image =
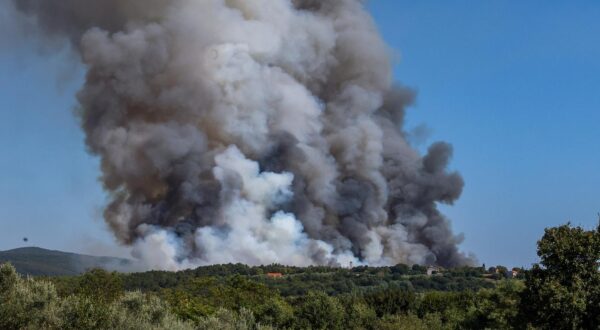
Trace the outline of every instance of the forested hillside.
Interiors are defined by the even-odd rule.
[[[124,270],[129,268],[131,261],[126,259],[107,257],[99,257],[44,249],[36,247],[25,247],[4,251],[0,251],[0,263],[10,262],[20,274],[38,276],[44,275],[47,276],[76,275],[84,273],[87,270],[94,268],[102,268],[108,270]]]

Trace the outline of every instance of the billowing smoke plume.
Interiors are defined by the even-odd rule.
[[[49,39],[67,38],[87,69],[85,84],[77,96],[82,109],[80,116],[90,153],[100,156],[103,183],[111,198],[103,215],[116,237],[152,268],[174,269],[212,263],[242,262],[251,264],[338,265],[414,263],[450,266],[470,262],[456,247],[462,238],[453,235],[448,222],[436,207],[436,203],[451,203],[460,196],[464,181],[458,174],[446,170],[452,151],[447,143],[434,143],[423,157],[409,145],[402,127],[405,109],[414,100],[412,91],[393,84],[389,51],[360,0],[60,0],[12,0],[19,11],[34,21]]]

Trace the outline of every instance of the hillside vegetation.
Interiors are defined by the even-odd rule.
[[[537,245],[541,263],[526,271],[521,270],[516,279],[505,277],[514,274],[501,267],[469,267],[441,270],[436,274],[426,275],[427,267],[399,265],[391,267],[357,267],[350,269],[319,267],[300,268],[277,265],[250,267],[243,265],[218,265],[177,272],[153,272],[125,274],[96,269],[79,276],[22,278],[8,263],[0,267],[0,329],[7,329],[245,329],[487,329],[598,329],[600,325],[600,231],[566,225],[548,229]]]
[[[127,269],[131,263],[131,261],[124,259],[108,257],[98,257],[44,249],[36,247],[25,247],[4,251],[0,251],[0,263],[5,263],[10,262],[20,274],[36,276],[50,276],[73,275],[78,275],[83,273],[87,270],[95,268],[100,268],[108,270],[120,270]]]

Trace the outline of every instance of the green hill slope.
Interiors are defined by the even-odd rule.
[[[99,257],[44,249],[36,247],[25,247],[4,251],[0,251],[0,263],[10,262],[16,268],[18,272],[25,275],[42,276],[51,276],[74,275],[80,274],[91,268],[102,268],[108,270],[126,271],[132,264],[131,260],[109,257]]]

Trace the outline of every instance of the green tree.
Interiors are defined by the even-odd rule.
[[[408,274],[410,270],[410,268],[408,265],[399,263],[401,264],[397,264],[394,266],[390,267],[390,271],[394,274],[398,274],[403,275]]]
[[[262,324],[284,329],[285,328],[289,328],[292,324],[294,320],[294,311],[291,305],[288,304],[285,300],[278,296],[270,298],[265,302],[258,305],[255,309],[255,313],[257,321]]]
[[[373,329],[377,316],[374,309],[368,305],[360,294],[356,293],[352,293],[344,296],[340,296],[339,300],[345,311],[345,315],[343,329]]]
[[[406,313],[415,308],[416,300],[416,296],[414,292],[396,288],[387,288],[385,289],[375,290],[365,293],[364,296],[366,303],[374,309],[379,317],[390,314]]]
[[[163,292],[163,297],[170,306],[174,314],[175,314],[184,320],[188,320],[197,323],[202,320],[207,316],[215,312],[215,307],[208,305],[203,298],[198,296],[192,292],[180,289],[172,290],[173,289],[168,289]]]
[[[471,314],[464,325],[466,328],[489,329],[509,329],[516,326],[520,303],[520,294],[524,288],[522,281],[510,280],[503,280],[493,289],[483,289],[478,292],[475,301],[475,306],[472,310]]]
[[[344,312],[343,308],[336,298],[329,296],[322,292],[316,291],[311,291],[306,296],[302,297],[301,302],[296,311],[296,326],[300,329],[312,329],[316,330],[333,329],[341,329],[344,316]]]
[[[427,270],[428,267],[416,264],[414,264],[411,269],[412,269],[413,274],[426,274]]]
[[[108,272],[102,269],[92,269],[81,276],[79,279],[78,287],[76,292],[102,303],[110,303],[114,301],[123,294],[123,281],[117,272]]]
[[[423,318],[428,315],[437,314],[444,324],[448,325],[452,328],[461,328],[460,325],[470,320],[476,299],[476,294],[470,291],[458,292],[429,291],[422,295],[417,308],[417,315]]]
[[[595,230],[587,231],[580,227],[574,227],[567,224],[557,227],[546,229],[543,237],[538,243],[538,254],[540,258],[540,264],[535,264],[526,275],[526,288],[523,292],[522,298],[523,302],[522,317],[533,325],[545,329],[600,329],[600,226]]]

